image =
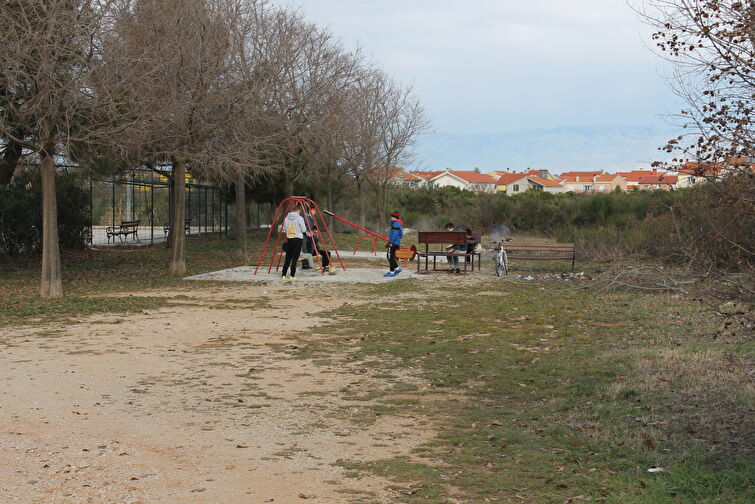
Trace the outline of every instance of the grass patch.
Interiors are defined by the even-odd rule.
[[[0,326],[53,321],[99,313],[133,313],[167,306],[169,300],[139,296],[127,296],[132,292],[142,292],[159,288],[173,287],[179,289],[194,286],[189,282],[168,273],[169,251],[162,245],[148,246],[125,246],[103,247],[80,251],[66,251],[62,256],[64,299],[42,300],[39,295],[39,257],[15,258],[0,264]],[[187,276],[238,266],[238,260],[234,258],[235,244],[232,240],[216,236],[187,237],[186,244]],[[251,233],[249,250],[258,250],[264,237],[258,233]],[[246,301],[224,299],[217,307],[229,308],[235,305],[242,306]],[[184,296],[177,295],[176,300],[192,300]],[[115,293],[127,295],[111,296]]]
[[[352,477],[371,472],[401,483],[400,502],[445,502],[466,501],[562,503],[584,501],[626,503],[752,502],[752,347],[743,342],[720,343],[706,336],[715,332],[715,317],[685,298],[656,294],[602,293],[570,288],[559,282],[530,285],[490,280],[472,284],[447,281],[430,289],[409,280],[365,288],[370,295],[381,295],[385,301],[370,307],[349,305],[334,312],[330,324],[317,330],[335,336],[309,345],[308,353],[326,352],[350,346],[352,357],[383,363],[383,372],[410,367],[431,384],[429,391],[398,390],[355,397],[350,390],[342,391],[345,399],[378,400],[388,407],[431,416],[439,428],[439,436],[419,449],[411,460],[403,458],[367,463],[344,461]],[[395,299],[415,288],[419,291],[411,304]],[[492,290],[508,292],[505,296],[478,295]],[[650,467],[664,467],[664,472],[648,473]],[[397,393],[402,400],[390,400]]]

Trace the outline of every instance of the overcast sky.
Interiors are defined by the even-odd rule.
[[[642,45],[648,41],[647,30],[622,0],[372,0],[280,0],[276,3],[301,7],[309,19],[329,28],[349,47],[360,45],[368,56],[401,82],[412,82],[436,130],[454,133],[502,132],[526,129],[609,125],[657,127],[666,125],[659,115],[680,109],[680,105],[663,80],[663,62]]]

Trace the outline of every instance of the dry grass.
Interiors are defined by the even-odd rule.
[[[709,459],[713,462],[734,456],[752,456],[754,447],[747,441],[755,430],[755,381],[753,377],[755,361],[746,357],[738,357],[723,349],[712,349],[694,350],[674,348],[663,348],[656,355],[635,359],[633,374],[609,387],[608,394],[613,399],[625,398],[635,394],[653,400],[655,412],[664,417],[663,421],[654,422],[651,417],[646,423],[657,435],[654,442],[682,445],[701,445],[709,454]]]

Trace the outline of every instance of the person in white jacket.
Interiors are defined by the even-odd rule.
[[[303,239],[305,235],[309,235],[305,223],[301,214],[301,208],[297,208],[288,214],[284,220],[282,227],[287,239],[286,246],[286,253],[282,273],[282,279],[296,280],[296,270],[303,243]],[[290,277],[286,276],[290,266]]]

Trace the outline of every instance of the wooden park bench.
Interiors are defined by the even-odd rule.
[[[506,251],[509,260],[571,260],[572,265],[570,270],[574,271],[575,259],[576,258],[575,247],[574,243],[552,243],[520,242],[503,242],[501,244]]]
[[[185,219],[184,220],[184,230],[186,234],[190,234],[191,224],[192,218],[187,218]],[[163,227],[164,234],[166,237],[170,229],[170,223],[164,223]]]
[[[122,244],[129,235],[133,235],[136,241],[139,242],[138,231],[138,227],[140,223],[140,220],[132,220],[130,221],[122,221],[119,226],[107,227],[106,232],[108,244],[109,244],[112,237],[114,243],[116,235],[120,240]]]
[[[419,258],[417,271],[420,272],[423,257],[425,260],[425,271],[429,273],[429,257],[433,258],[433,271],[437,270],[437,257],[460,256],[460,262],[464,262],[464,272],[467,273],[467,263],[466,258],[470,256],[471,262],[471,268],[474,272],[474,259],[476,255],[478,259],[478,271],[481,254],[478,252],[468,252],[464,250],[455,251],[450,253],[445,251],[445,248],[450,245],[462,245],[466,247],[469,244],[466,231],[420,231],[418,234],[418,244],[425,244],[425,250],[415,252]],[[437,244],[442,245],[443,250],[430,250],[430,244]]]

